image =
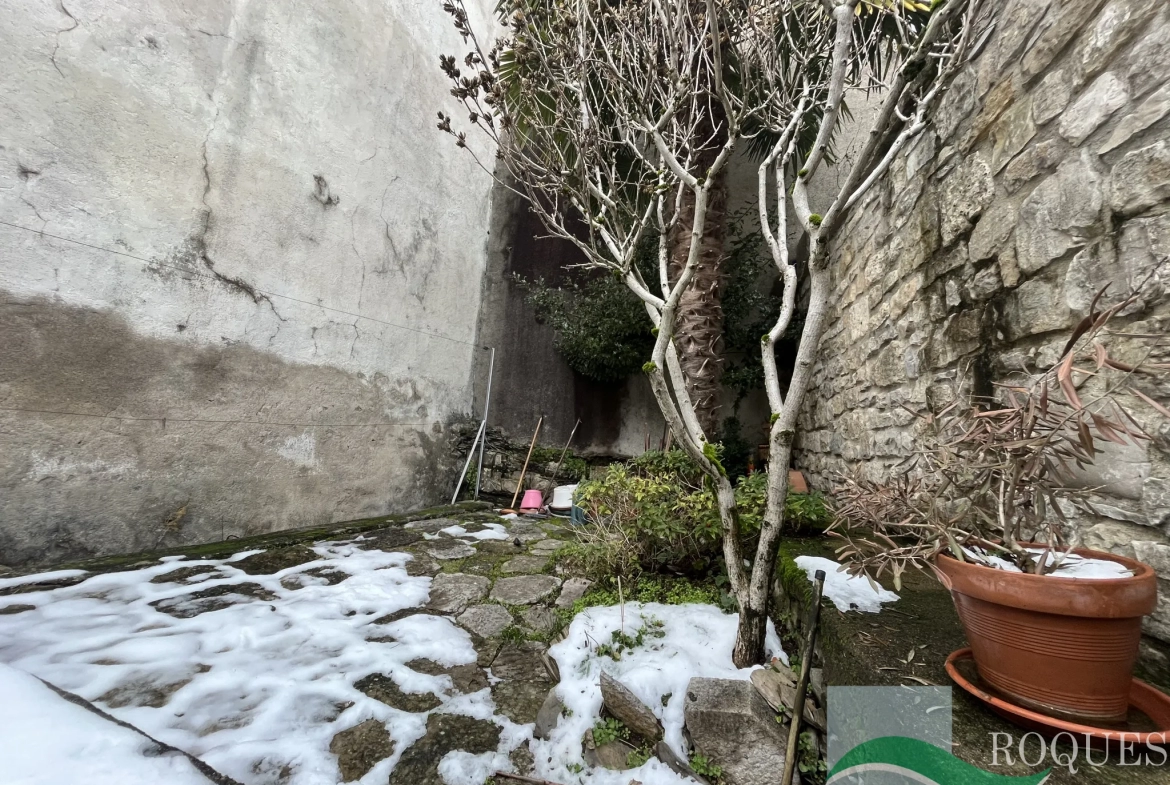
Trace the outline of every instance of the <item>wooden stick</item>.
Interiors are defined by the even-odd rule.
[[[533,785],[560,785],[557,783],[546,780],[533,778],[521,775],[513,774],[498,771],[493,774],[494,778],[503,778],[525,783],[529,783]]]
[[[580,424],[581,420],[578,418],[569,436],[553,474],[552,479],[554,486],[555,486],[557,476],[576,431]]]
[[[516,502],[521,490],[523,481],[530,458],[536,443],[543,419],[543,414],[539,419],[522,469],[510,507],[516,509]]]
[[[809,634],[803,652],[800,674],[796,689],[783,775],[781,781],[781,785],[791,785],[796,764],[800,725],[804,708],[807,687],[815,643],[823,588],[826,575],[824,571],[817,570],[814,577],[814,602],[811,609]]]

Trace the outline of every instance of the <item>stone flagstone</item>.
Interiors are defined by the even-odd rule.
[[[495,601],[512,605],[530,605],[550,597],[561,585],[560,579],[549,575],[527,575],[515,577],[503,578],[498,580],[492,590],[490,598]]]
[[[457,573],[436,575],[432,582],[430,597],[426,607],[439,613],[456,614],[463,612],[469,605],[482,599],[487,592],[490,581],[487,577]]]
[[[500,727],[492,722],[459,715],[434,713],[428,716],[425,735],[407,748],[389,778],[389,785],[448,785],[438,773],[438,764],[450,751],[461,750],[474,755],[497,751],[501,732]]]
[[[475,555],[476,551],[474,547],[458,540],[450,539],[433,542],[426,547],[426,551],[435,558],[444,561],[463,559]]]
[[[521,555],[508,560],[502,567],[502,572],[514,574],[518,573],[527,574],[541,573],[547,566],[549,561],[547,557],[543,556]]]
[[[338,764],[342,782],[350,782],[360,779],[366,774],[380,761],[391,756],[395,748],[395,744],[384,725],[376,719],[370,719],[334,735],[329,747],[330,752],[338,756]]]
[[[563,585],[561,593],[554,605],[559,608],[568,608],[585,594],[592,585],[592,581],[582,578],[574,577],[566,580]]]
[[[369,697],[401,711],[416,713],[429,711],[439,706],[442,701],[436,696],[430,693],[409,693],[404,691],[390,678],[386,675],[375,673],[358,680],[353,686]]]
[[[471,606],[459,616],[456,620],[459,625],[478,636],[485,638],[492,638],[497,636],[514,623],[514,619],[508,611],[500,605],[492,604]]]
[[[435,519],[412,521],[404,524],[403,528],[430,534],[434,534],[445,528],[453,526],[460,525],[459,521],[449,518],[433,518]]]

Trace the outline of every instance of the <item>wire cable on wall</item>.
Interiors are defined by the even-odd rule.
[[[434,421],[387,421],[367,423],[292,422],[284,421],[227,419],[160,416],[145,417],[139,416],[88,413],[66,411],[0,406],[0,411],[68,416],[138,422],[156,422],[169,423],[232,424],[301,427],[346,428],[381,427],[391,426],[400,427],[433,427]]]
[[[459,344],[481,348],[485,348],[474,342],[452,337],[439,333],[390,322],[374,317],[320,304],[290,296],[253,287],[253,291],[266,297],[277,298],[310,306],[399,329]],[[40,236],[47,237],[117,256],[133,259],[146,264],[177,271],[186,275],[203,278],[213,281],[220,281],[215,276],[149,259],[118,250],[95,245],[63,236],[0,220],[1,225],[29,232]]]

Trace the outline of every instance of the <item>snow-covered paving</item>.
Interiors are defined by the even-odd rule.
[[[566,638],[548,650],[558,663],[562,677],[557,692],[567,710],[547,741],[534,741],[532,747],[539,776],[561,783],[582,783],[586,785],[626,785],[633,780],[648,785],[693,785],[693,780],[679,776],[654,758],[635,770],[619,771],[600,769],[577,771],[582,762],[581,738],[599,719],[602,702],[599,681],[603,670],[629,688],[662,722],[667,743],[684,758],[683,715],[687,684],[694,677],[749,679],[752,669],[737,669],[731,660],[739,616],[708,605],[672,605],[627,603],[623,609],[617,606],[587,608],[572,621]],[[620,630],[631,636],[642,626],[651,627],[661,622],[660,635],[646,634],[642,645],[625,650],[618,659],[597,654],[598,643],[610,643],[613,631]],[[768,622],[767,653],[788,663],[773,625]]]
[[[477,660],[468,633],[440,615],[414,615],[386,624],[372,624],[377,617],[423,604],[428,599],[431,578],[409,576],[403,567],[412,556],[344,545],[315,545],[319,559],[268,575],[249,575],[232,566],[249,552],[223,560],[186,561],[175,558],[145,569],[92,576],[75,586],[0,598],[0,605],[35,605],[36,609],[0,617],[0,660],[86,698],[156,738],[199,757],[218,770],[245,783],[337,783],[337,759],[328,749],[333,734],[371,718],[384,722],[397,746],[393,755],[374,766],[360,782],[383,783],[402,752],[426,730],[426,715],[399,711],[354,689],[354,681],[373,673],[389,674],[404,691],[435,691],[444,697],[442,710],[491,720],[503,728],[502,753],[522,742],[526,734],[493,712],[489,691],[449,696],[450,677],[418,673],[404,664],[421,657],[449,667]],[[210,576],[195,585],[150,582],[178,568],[194,567]],[[350,576],[334,585],[307,572],[316,568],[335,570]],[[246,600],[184,619],[204,602]],[[228,594],[193,600],[191,591],[225,588]],[[233,592],[243,584],[248,587],[248,598]]]
[[[158,746],[138,733],[109,721],[86,709],[65,700],[33,676],[0,663],[0,778],[8,785],[60,785],[64,783],[83,783],[97,785],[210,785],[186,757],[176,754],[164,755],[150,754]]]
[[[893,592],[871,583],[866,577],[849,575],[840,564],[828,558],[804,555],[795,557],[794,561],[808,576],[811,582],[817,570],[823,570],[826,574],[823,592],[840,611],[856,610],[872,613],[880,613],[883,603],[897,601],[900,597]]]
[[[350,541],[242,552],[221,560],[168,557],[148,567],[104,574],[63,571],[3,581],[0,599],[0,661],[72,692],[166,744],[184,750],[245,785],[335,785],[341,781],[386,785],[479,785],[496,770],[515,771],[570,785],[682,785],[690,782],[654,759],[628,772],[583,767],[582,735],[599,720],[601,670],[621,681],[660,716],[669,746],[684,754],[682,724],[687,683],[693,676],[748,679],[751,669],[736,669],[730,660],[738,618],[709,605],[589,607],[573,621],[562,640],[547,651],[560,667],[559,695],[567,708],[547,742],[533,740],[533,719],[552,682],[540,660],[544,644],[506,642],[505,629],[534,630],[551,612],[562,582],[545,572],[559,526],[498,518],[486,524],[437,519],[369,533]],[[634,637],[644,624],[649,632],[618,658],[597,649],[619,629]],[[774,630],[769,628],[769,653],[786,660]],[[76,781],[66,766],[47,781]],[[155,781],[186,783],[178,775]]]

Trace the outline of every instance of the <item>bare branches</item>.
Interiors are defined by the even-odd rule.
[[[462,0],[442,0],[469,49],[464,57],[443,56],[440,63],[468,120],[496,146],[499,171],[525,196],[550,233],[579,247],[588,265],[618,275],[640,299],[657,333],[650,361],[644,367],[659,406],[676,439],[713,483],[721,516],[728,576],[744,613],[734,661],[745,666],[762,658],[764,612],[782,524],[788,467],[798,414],[811,381],[833,289],[830,249],[847,213],[919,132],[969,47],[971,19],[980,0],[949,0],[937,6],[918,0],[631,0],[505,0],[499,10],[508,32],[488,50],[472,30]],[[679,300],[694,278],[715,180],[736,149],[749,140],[768,150],[756,183],[761,228],[785,287],[778,320],[761,339],[762,361],[772,419],[767,510],[749,576],[740,549],[734,493],[687,392],[674,340]],[[823,205],[810,204],[811,180],[822,174],[849,95],[866,92],[889,75],[894,67],[881,113],[844,185]],[[781,391],[774,347],[793,319],[800,272],[789,251],[789,214],[809,238],[808,307],[790,384]],[[677,234],[684,203],[694,208],[685,263],[672,269],[666,244]],[[655,234],[659,243],[657,270],[639,270],[634,259],[639,244]],[[449,115],[440,112],[438,127],[466,149],[468,140]]]

